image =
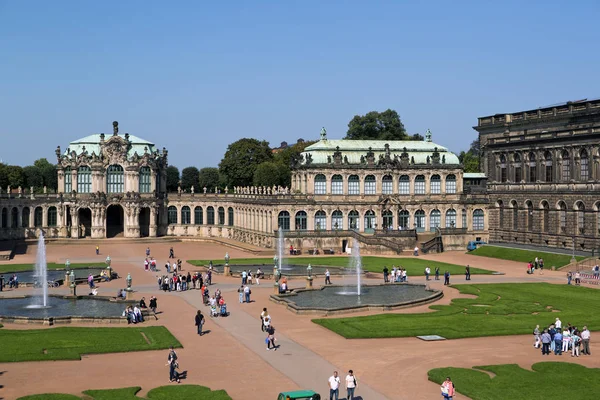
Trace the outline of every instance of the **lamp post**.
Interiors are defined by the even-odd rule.
[[[125,289],[129,292],[133,291],[132,290],[131,288],[132,282],[132,278],[130,273],[129,272],[126,279],[127,289]]]
[[[69,272],[70,268],[70,261],[68,258],[65,262],[65,277],[64,281],[65,285],[70,285],[70,276]]]
[[[312,267],[311,264],[308,264],[307,271],[307,283],[306,288],[308,289],[312,289],[313,285]]]
[[[71,271],[69,275],[70,286],[71,294],[72,296],[76,296],[76,284],[74,270],[71,270]]]
[[[70,267],[70,261],[68,258],[65,263],[66,270],[69,271]]]
[[[224,271],[224,275],[229,276],[230,274],[230,268],[229,263],[230,257],[227,251],[224,258],[225,262]]]

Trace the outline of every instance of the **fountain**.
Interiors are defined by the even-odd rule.
[[[278,261],[277,268],[278,268],[280,272],[284,269],[283,260],[285,252],[285,240],[283,231],[281,227],[279,227],[278,231],[277,252],[277,257]]]
[[[29,306],[31,308],[44,308],[48,307],[48,280],[47,267],[46,254],[45,239],[43,233],[39,234],[36,258],[34,281],[38,283],[36,290],[35,288],[36,295],[33,299],[34,303]]]
[[[349,272],[355,271],[357,281],[355,291],[352,286],[349,286],[342,291],[336,293],[342,295],[352,295],[361,296],[361,286],[362,264],[362,259],[360,255],[360,248],[358,240],[353,240],[352,249],[349,264]]]

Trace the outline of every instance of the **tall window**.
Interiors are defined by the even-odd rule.
[[[30,210],[28,207],[24,207],[22,211],[22,217],[21,226],[22,228],[26,228],[29,227],[30,214]]]
[[[546,152],[544,158],[545,158],[544,162],[545,166],[545,181],[548,182],[553,182],[553,164],[552,155],[550,152]]]
[[[43,225],[43,211],[42,207],[36,207],[34,211],[34,226],[37,227],[42,227]]]
[[[187,225],[191,223],[191,211],[189,206],[183,206],[181,209],[181,224]]]
[[[422,210],[417,210],[415,213],[415,219],[416,229],[421,232],[425,229],[425,212]]]
[[[48,208],[47,215],[47,226],[50,227],[56,227],[57,225],[57,211],[56,207],[53,206]]]
[[[414,188],[415,194],[420,195],[425,194],[425,178],[423,175],[419,175],[415,177]]]
[[[144,166],[140,168],[139,175],[139,192],[142,193],[150,193],[151,191],[151,171],[150,167],[146,166]]]
[[[290,215],[288,211],[281,211],[278,215],[278,227],[285,231],[289,231],[290,229]]]
[[[203,225],[203,208],[199,206],[198,206],[194,208],[194,224],[197,225]]]
[[[383,228],[393,230],[394,227],[393,222],[393,215],[392,211],[388,210],[384,211],[383,211],[382,215],[383,223]]]
[[[515,231],[519,228],[519,220],[518,209],[518,205],[515,201],[511,201],[511,206],[513,214],[513,226],[512,226]]]
[[[579,202],[576,204],[577,210],[577,223],[578,233],[582,234],[585,233],[585,206],[583,202]]]
[[[455,194],[456,192],[456,176],[452,174],[446,177],[445,188],[445,192],[449,194]]]
[[[526,204],[527,208],[527,230],[531,232],[532,230],[533,232],[533,205],[529,200]]]
[[[219,207],[218,210],[218,225],[225,225],[225,211],[223,207]]]
[[[307,230],[307,213],[304,211],[298,211],[295,216],[295,230]]]
[[[77,193],[91,193],[91,168],[88,166],[80,166],[77,171]]]
[[[483,210],[479,209],[477,209],[473,211],[473,230],[476,231],[480,231],[484,230],[484,214]]]
[[[439,175],[432,175],[430,179],[430,193],[433,194],[440,194],[441,192],[441,179]]]
[[[514,164],[515,178],[515,182],[519,183],[522,179],[522,169],[521,158],[520,154],[516,153],[515,155],[514,153]]]
[[[317,195],[321,195],[326,194],[326,179],[325,175],[321,174],[319,174],[315,176],[314,181],[314,194]]]
[[[571,178],[571,165],[569,153],[565,150],[562,154],[562,160],[561,179],[564,181],[569,181]]]
[[[174,206],[169,206],[167,211],[168,223],[169,224],[177,224],[177,208]]]
[[[430,231],[435,231],[435,229],[441,226],[441,212],[436,209],[431,211],[430,216]]]
[[[343,193],[343,179],[341,175],[333,175],[331,182],[331,193],[334,195],[342,195]]]
[[[376,180],[375,176],[371,175],[367,175],[364,180],[364,193],[367,195],[372,195],[376,194]]]
[[[343,229],[343,215],[341,211],[337,210],[332,213],[332,218],[331,222],[332,226],[332,230],[339,230]]]
[[[505,155],[501,155],[500,158],[500,174],[501,182],[507,182],[507,170],[506,159]]]
[[[533,152],[529,153],[529,182],[535,182],[537,181],[537,177],[536,160],[535,155]]]
[[[348,223],[349,229],[354,230],[359,230],[359,216],[358,211],[354,210],[353,210],[348,213]]]
[[[19,223],[18,218],[18,209],[15,207],[13,207],[11,211],[11,228],[18,228]],[[56,211],[56,208],[55,209]]]
[[[467,212],[464,208],[461,213],[461,218],[462,226],[463,228],[467,228]]]
[[[215,214],[214,207],[210,206],[208,207],[207,208],[207,224],[210,225],[214,225],[215,223]]]
[[[409,195],[410,193],[410,179],[408,175],[401,175],[399,179],[399,194],[405,195]]]
[[[409,229],[410,217],[410,213],[406,210],[402,210],[399,212],[398,221],[399,226],[403,229]]]
[[[315,222],[314,224],[315,230],[326,230],[327,226],[326,225],[326,215],[325,211],[320,210],[315,213]]]
[[[110,165],[107,170],[107,193],[123,193],[124,189],[124,176],[123,167],[119,165]]]
[[[542,231],[545,232],[549,232],[549,205],[548,203],[544,201],[542,205],[543,211],[543,224]]]
[[[369,210],[365,212],[364,221],[365,219],[364,224],[365,222],[364,228],[366,232],[372,232],[375,228],[376,223],[376,219],[375,214],[373,210]]]
[[[70,167],[66,167],[64,171],[64,192],[67,193],[71,193],[72,191],[72,172]]]
[[[580,180],[583,181],[587,181],[589,178],[589,161],[587,152],[583,149],[580,154]]]
[[[559,205],[559,233],[566,233],[567,217],[567,210],[566,205],[563,201]]]
[[[234,226],[234,209],[231,207],[229,207],[228,210],[228,226]]]
[[[3,228],[8,228],[8,209],[6,208],[2,208],[1,215],[0,213],[1,224],[0,226]]]
[[[350,175],[348,179],[348,194],[351,195],[359,195],[360,193],[360,187],[359,189],[360,184],[359,177],[356,175]]]
[[[445,222],[445,227],[448,228],[455,228],[456,226],[456,219],[457,215],[456,210],[452,209],[450,209],[446,211]]]
[[[393,193],[393,183],[392,176],[388,175],[384,175],[382,179],[382,193],[385,195],[389,195]]]

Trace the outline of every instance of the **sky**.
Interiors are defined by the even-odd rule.
[[[600,97],[600,80],[597,74],[600,58],[599,1],[526,1],[325,1],[156,1],[0,0],[0,157],[5,163],[26,165],[43,156],[54,162],[56,145],[65,150],[69,142],[94,133],[112,133],[112,120],[119,121],[120,132],[139,136],[169,150],[169,163],[180,168],[217,166],[229,144],[241,138],[250,137],[268,141],[275,148],[283,141],[316,140],[323,126],[331,139],[344,138],[351,117],[389,108],[397,110],[409,134],[432,130],[433,140],[455,152],[466,150],[477,135],[473,128],[481,116],[532,109],[571,100]]]

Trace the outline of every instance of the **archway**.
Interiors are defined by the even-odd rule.
[[[91,210],[88,208],[80,208],[78,211],[78,216],[80,237],[91,236],[92,214]]]
[[[106,217],[106,234],[107,238],[111,238],[119,236],[123,236],[124,228],[124,211],[121,205],[114,204],[116,205],[111,205],[107,208]]]
[[[144,208],[141,208],[139,214],[139,218],[140,236],[143,237],[148,237],[149,235],[150,223],[150,208],[146,207],[142,207]]]

